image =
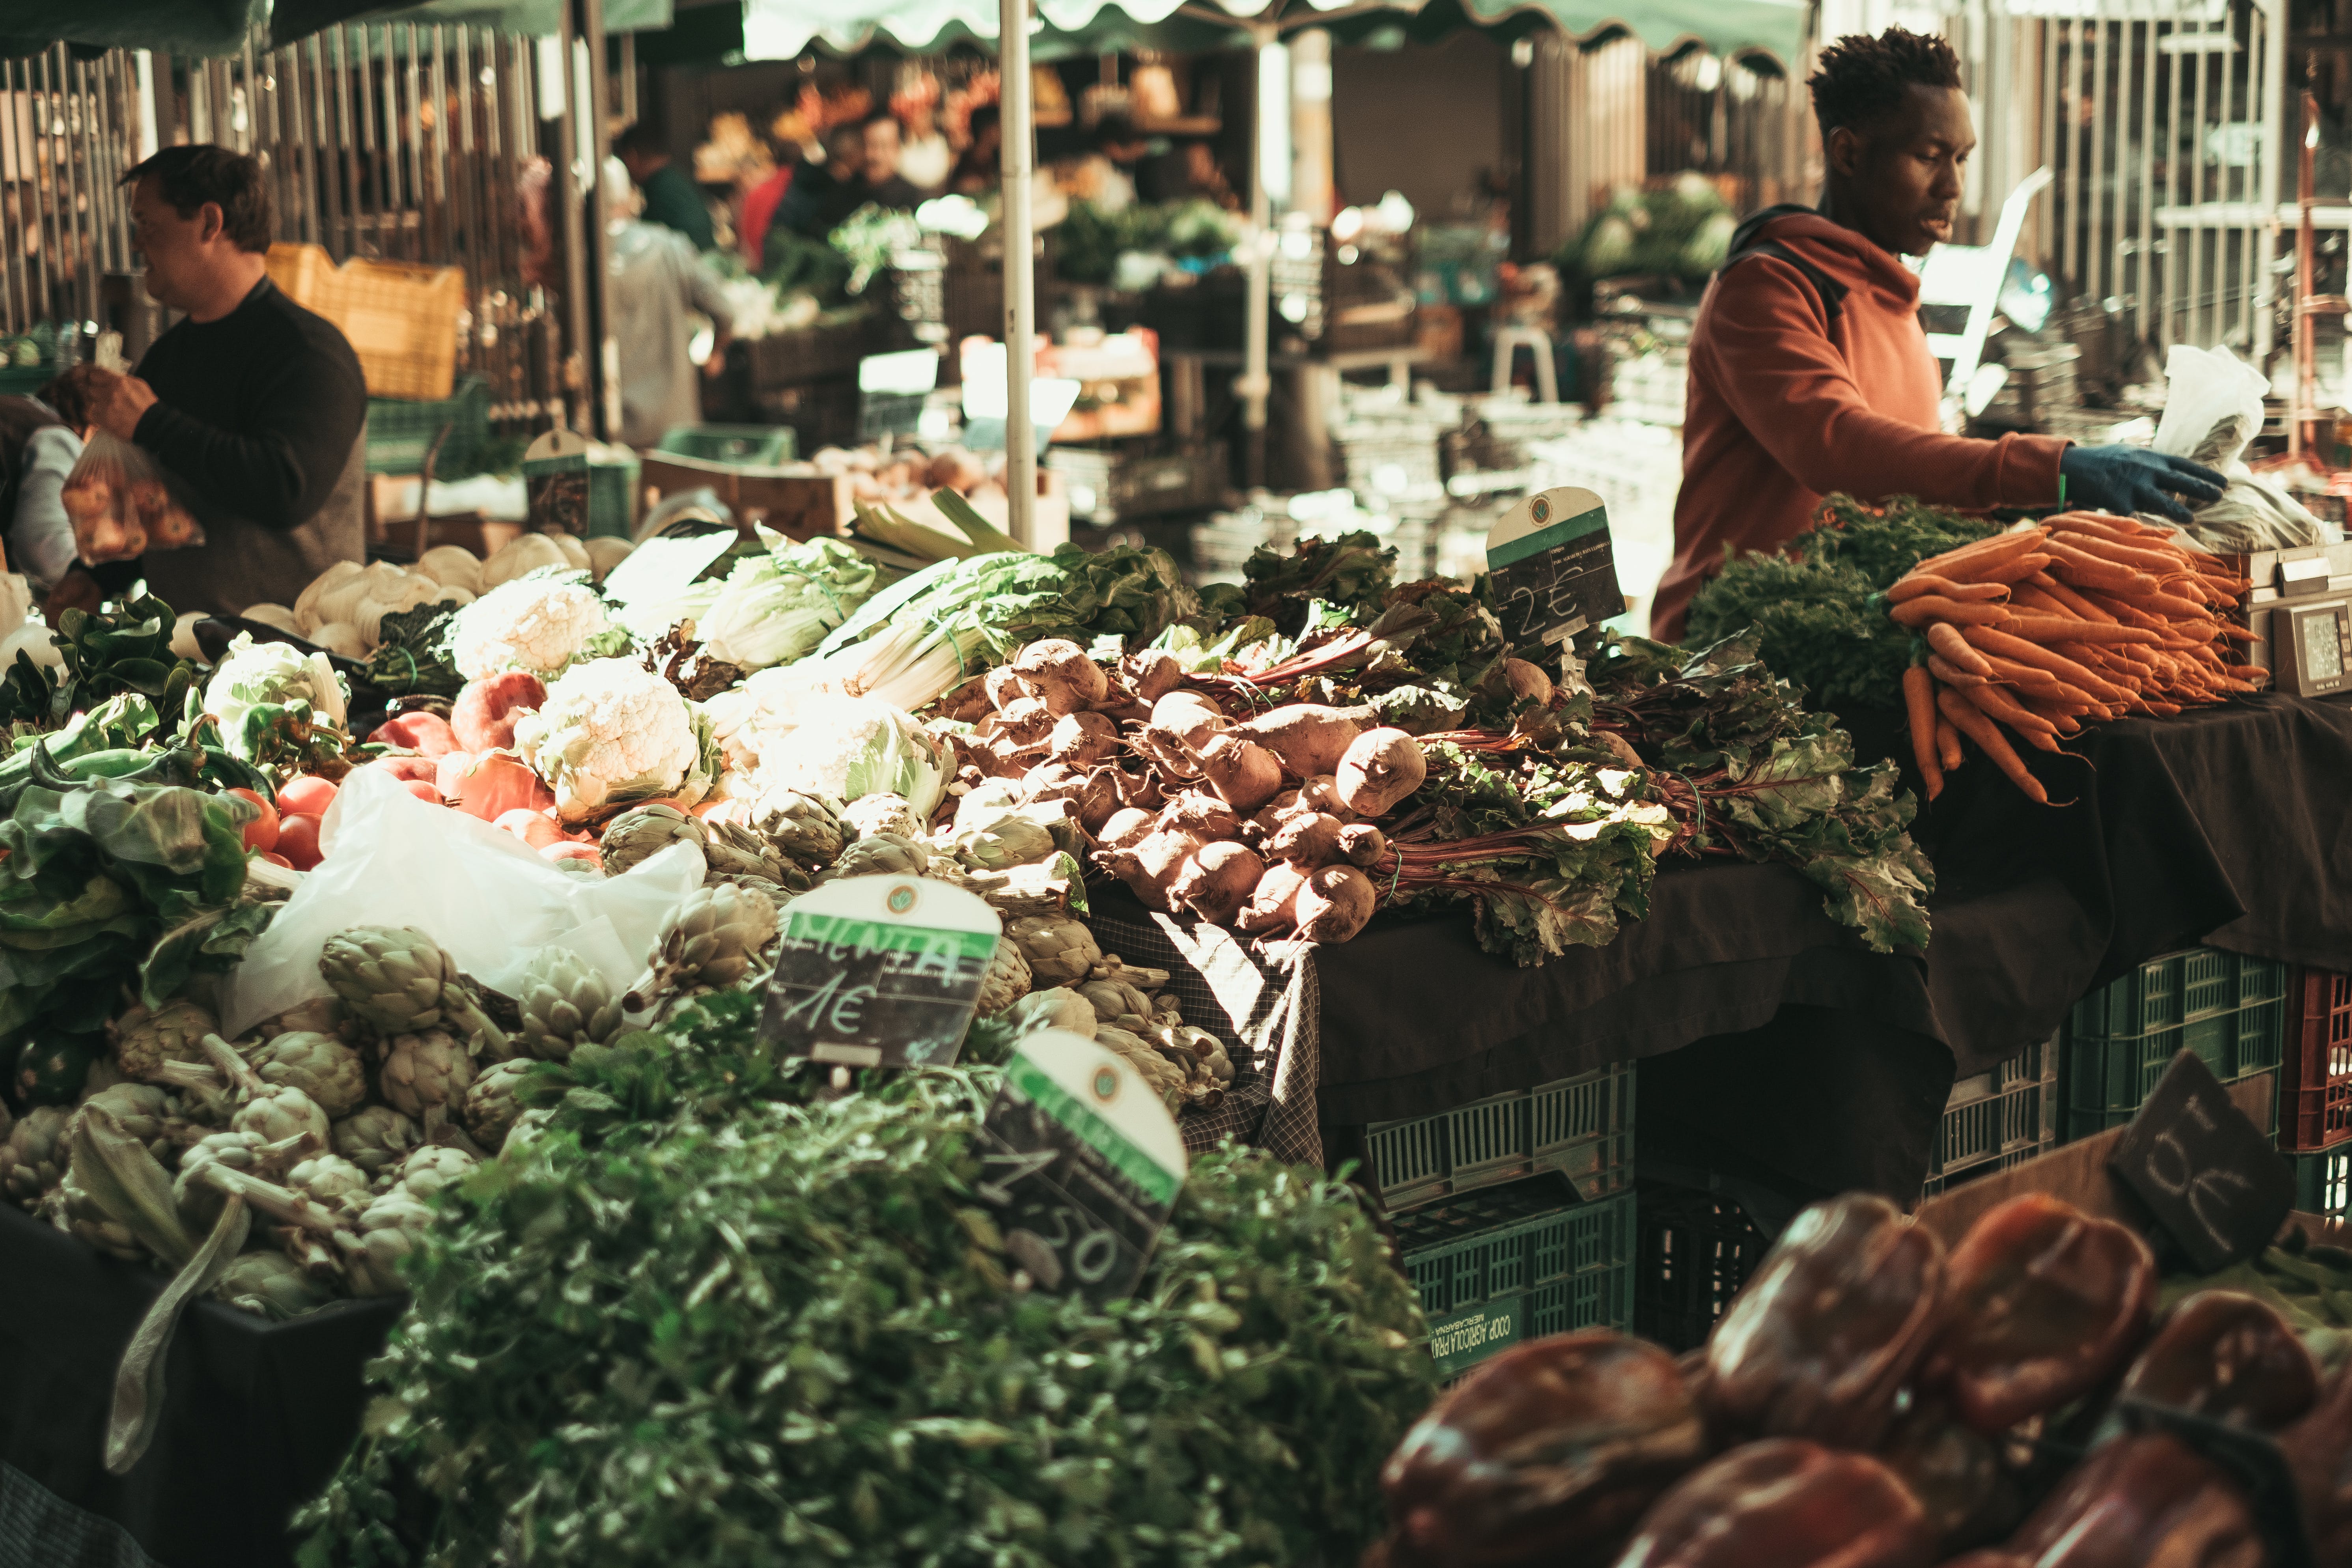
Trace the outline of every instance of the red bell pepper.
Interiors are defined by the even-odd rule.
[[[1918,1501],[1886,1466],[1865,1455],[1836,1451],[1802,1439],[1779,1438],[1747,1444],[1679,1481],[1652,1510],[1615,1568],[1924,1568],[1934,1560],[1934,1533]]]

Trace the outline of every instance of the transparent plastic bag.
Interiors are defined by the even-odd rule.
[[[512,835],[467,814],[425,803],[382,769],[361,768],[349,775],[322,824],[323,856],[224,984],[220,1015],[226,1038],[310,998],[328,994],[317,963],[326,938],[356,925],[412,926],[426,931],[476,982],[510,994],[534,952],[546,946],[568,948],[622,992],[641,977],[662,920],[704,879],[704,857],[691,843],[673,844],[619,876],[591,879],[561,869]]]
[[[2225,552],[2296,547],[2326,542],[2327,528],[2282,487],[2252,472],[2242,457],[2263,426],[2267,378],[2223,347],[2208,350],[2176,344],[2168,352],[2167,403],[2152,444],[2155,451],[2200,462],[2221,473],[2228,481],[2222,499],[2199,510],[2180,536],[2203,550]]]
[[[71,521],[79,558],[87,565],[133,558],[149,552],[193,547],[205,543],[204,531],[173,489],[164,470],[142,449],[94,426],[86,431],[84,449],[62,489],[61,500]]]

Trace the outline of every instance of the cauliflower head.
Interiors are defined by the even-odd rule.
[[[575,822],[604,807],[657,796],[698,800],[709,786],[709,731],[684,697],[667,679],[631,658],[600,658],[577,664],[550,685],[545,704],[518,722],[514,745],[554,791],[559,818]]]
[[[323,652],[303,653],[286,642],[256,643],[249,633],[241,633],[223,656],[204,692],[205,710],[219,720],[222,735],[232,751],[250,761],[257,737],[274,719],[298,703],[304,705],[304,718],[340,728],[347,719],[347,698],[341,680]]]
[[[604,603],[593,590],[579,578],[530,576],[506,582],[463,606],[455,616],[451,646],[453,663],[468,680],[512,670],[525,670],[548,679],[564,668],[609,626]]]

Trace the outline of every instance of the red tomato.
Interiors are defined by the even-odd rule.
[[[262,859],[283,868],[293,868],[290,862],[282,855],[273,852],[267,852],[259,856]]]
[[[243,830],[244,845],[249,850],[269,851],[275,847],[279,833],[279,821],[277,810],[257,792],[249,789],[236,788],[225,793],[242,798],[257,806],[260,814],[257,819],[246,825]]]
[[[403,781],[406,789],[419,799],[435,805],[443,804],[442,798],[436,785],[418,778]]]
[[[319,818],[311,815],[289,814],[281,818],[277,848],[293,868],[306,870],[315,868],[321,858],[319,845]]]
[[[278,790],[278,809],[282,816],[300,815],[314,817],[322,816],[336,796],[339,787],[330,781],[309,775],[300,775],[290,780]]]

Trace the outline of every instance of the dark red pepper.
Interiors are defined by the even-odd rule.
[[[2315,1407],[2281,1436],[2278,1442],[2293,1476],[2313,1563],[2330,1565],[2352,1563],[2352,1367],[2339,1371],[2326,1386]]]
[[[2184,1299],[2172,1308],[2126,1375],[2120,1394],[2258,1431],[2278,1432],[2311,1410],[2320,1390],[2317,1366],[2294,1330],[2272,1306],[2255,1296],[2227,1290],[2207,1290]]]
[[[2168,1434],[2147,1433],[2120,1438],[2098,1448],[2069,1475],[2005,1546],[2036,1568],[2264,1568],[2269,1553],[2242,1490],[2223,1470]]]
[[[1960,1417],[1982,1432],[1998,1433],[2034,1415],[2050,1412],[2101,1384],[2124,1365],[2145,1336],[2156,1287],[2155,1259],[2142,1238],[2117,1223],[2093,1218],[2047,1194],[2029,1193],[1983,1214],[1954,1250],[1949,1260],[1943,1326],[1923,1368],[1923,1384],[1945,1392]]]
[[[1878,1453],[1921,1502],[1940,1551],[1948,1552],[2001,1538],[2019,1521],[2023,1510],[2018,1487],[1991,1439],[1953,1418],[1947,1407],[1931,1404],[1919,1405],[1900,1420]]]
[[[1712,1334],[1699,1398],[1710,1419],[1726,1432],[1755,1436],[1801,1436],[1841,1447],[1871,1447],[1886,1431],[1897,1394],[1933,1334],[1945,1266],[1942,1245],[1933,1233],[1912,1224],[1892,1203],[1867,1194],[1851,1194],[1809,1207],[1789,1226]]]
[[[1803,1439],[1776,1438],[1746,1445],[1691,1474],[1658,1500],[1615,1568],[1924,1568],[1934,1560],[1933,1531],[1918,1501],[1887,1467],[1865,1455],[1837,1451]]]
[[[1704,1427],[1673,1357],[1659,1347],[1597,1328],[1516,1346],[1475,1368],[1410,1430],[1381,1475],[1391,1523],[1383,1560],[1395,1568],[1595,1568],[1607,1563],[1659,1494],[1706,1457]]]

